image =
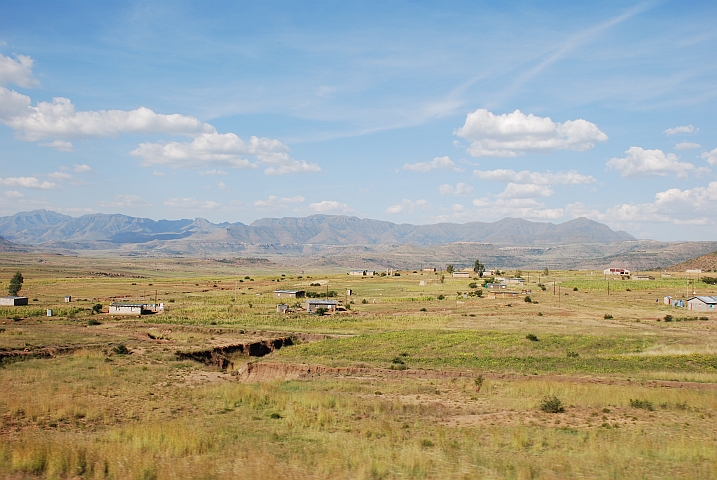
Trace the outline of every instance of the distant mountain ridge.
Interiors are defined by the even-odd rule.
[[[390,245],[407,244],[417,246],[443,245],[458,242],[477,242],[501,245],[542,245],[621,242],[636,239],[625,232],[614,231],[605,225],[585,218],[579,218],[559,224],[533,222],[521,219],[507,218],[496,222],[444,223],[426,225],[396,224],[391,222],[339,215],[314,215],[305,217],[264,218],[247,225],[239,222],[215,224],[201,218],[176,220],[155,220],[116,214],[95,214],[73,217],[46,210],[35,210],[0,218],[0,236],[16,243],[32,245],[53,244],[92,246],[155,243],[188,241],[217,244]]]

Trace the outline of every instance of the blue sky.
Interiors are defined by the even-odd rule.
[[[331,2],[43,2],[4,2],[0,7],[0,216],[42,207],[75,216],[95,212],[173,219],[203,217],[211,221],[248,222],[264,217],[347,214],[402,223],[493,221],[509,216],[558,223],[583,215],[640,237],[664,240],[714,240],[717,233],[717,55],[717,3],[708,2],[359,2],[349,5]]]

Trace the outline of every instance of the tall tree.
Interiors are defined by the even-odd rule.
[[[16,296],[19,292],[21,290],[22,286],[24,280],[22,274],[18,270],[11,279],[9,283],[8,290],[8,294],[11,296]]]
[[[474,265],[474,272],[479,274],[479,277],[482,277],[485,270],[485,266],[481,263],[479,259],[476,259]]]
[[[454,270],[454,266],[452,264],[448,264],[446,267],[446,272],[450,274],[452,274]]]

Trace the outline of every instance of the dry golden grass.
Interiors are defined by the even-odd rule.
[[[0,281],[18,269],[26,276],[25,292],[33,300],[27,308],[0,311],[0,352],[23,353],[0,363],[0,475],[7,478],[60,478],[164,479],[167,478],[717,478],[717,319],[657,322],[664,316],[693,317],[661,304],[662,295],[679,295],[682,281],[603,291],[585,272],[554,272],[549,279],[579,288],[541,291],[533,281],[531,298],[463,298],[470,281],[402,272],[401,277],[358,279],[341,274],[306,276],[278,269],[259,271],[208,260],[91,259],[11,254],[0,259]],[[359,373],[320,375],[310,379],[244,384],[238,378],[198,363],[176,360],[175,351],[261,338],[259,330],[353,335],[279,350],[260,361],[274,364],[301,363],[365,368]],[[341,300],[352,300],[351,312],[325,317],[275,314],[274,288],[324,289],[327,282]],[[169,307],[166,313],[142,318],[90,314],[93,303],[107,305],[111,297],[159,299]],[[565,413],[545,413],[539,407],[549,395],[561,399]],[[54,347],[54,358],[32,358],[32,355]],[[125,344],[132,354],[120,355],[112,349]],[[123,278],[91,275],[99,271],[125,275]],[[58,317],[44,317],[45,308],[54,308]],[[77,301],[64,305],[62,297],[70,293]],[[419,368],[426,374],[420,377],[406,374]],[[353,297],[341,297],[347,287],[355,292]]]

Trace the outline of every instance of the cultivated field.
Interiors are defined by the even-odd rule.
[[[398,276],[352,278],[343,271],[290,270],[275,264],[235,260],[110,258],[97,259],[54,255],[3,254],[0,260],[0,287],[5,291],[14,272],[20,270],[26,279],[21,293],[31,299],[28,307],[0,307],[0,476],[7,478],[221,479],[248,478],[717,478],[717,315],[664,306],[663,296],[717,295],[717,287],[679,277],[646,281],[610,281],[610,287],[600,271],[521,272],[531,293],[473,295],[482,282],[407,269]],[[347,310],[329,315],[309,315],[297,308],[289,314],[276,313],[275,288],[334,293]],[[124,317],[92,312],[92,306],[118,301],[156,302],[165,303],[164,313]]]

